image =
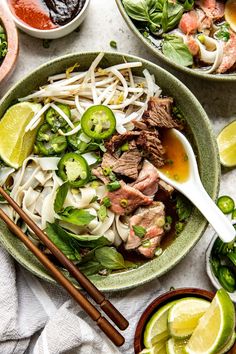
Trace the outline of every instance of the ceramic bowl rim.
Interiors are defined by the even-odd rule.
[[[0,4],[0,14],[1,12],[2,16],[0,19],[0,24],[2,23],[3,27],[4,27],[7,38],[8,48],[7,53],[1,65],[0,66],[0,85],[12,71],[16,63],[19,51],[19,42],[17,29],[15,24],[11,17],[11,15],[5,7],[4,4]]]
[[[212,198],[216,198],[219,190],[220,174],[220,166],[217,146],[211,124],[206,114],[201,105],[196,98],[186,86],[171,74],[159,66],[141,58],[123,53],[109,51],[105,51],[105,55],[123,58],[124,57],[132,61],[136,61],[140,60],[144,66],[147,65],[160,73],[161,73],[180,89],[189,99],[201,116],[205,126],[211,138],[211,143],[214,154],[214,171],[215,171],[213,183]],[[160,270],[156,269],[154,273],[145,274],[145,278],[141,280],[135,277],[135,271],[141,268],[123,272],[124,275],[122,279],[125,284],[120,284],[115,280],[116,273],[109,276],[109,281],[101,281],[98,285],[101,290],[106,291],[115,291],[127,289],[135,287],[150,281],[162,275],[171,269],[187,255],[194,246],[200,239],[207,226],[207,221],[201,217],[201,226],[198,230],[197,236],[188,241],[188,246],[180,251],[171,262]],[[93,57],[97,56],[100,52],[81,52],[62,56],[47,62],[32,71],[14,85],[4,96],[0,101],[0,107],[6,99],[7,100],[18,86],[20,86],[33,75],[37,75],[48,66],[52,67],[54,65],[59,63],[60,61],[73,60],[73,58],[78,61],[80,57],[93,56]],[[21,254],[17,255],[13,254],[19,263],[36,275],[44,279],[56,283],[46,272],[39,270],[37,266],[29,264],[23,258]],[[12,248],[7,241],[0,237],[0,241],[9,252],[12,253]],[[132,281],[130,283],[130,276]]]
[[[234,74],[206,74],[206,73],[194,70],[175,63],[165,56],[156,48],[145,39],[135,25],[126,12],[122,3],[122,0],[115,0],[118,8],[122,16],[129,28],[142,42],[146,47],[148,47],[151,52],[163,62],[168,65],[174,69],[178,71],[182,71],[184,73],[188,75],[191,75],[197,78],[211,81],[220,82],[236,82],[236,73]]]

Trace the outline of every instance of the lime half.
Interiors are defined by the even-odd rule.
[[[178,300],[172,307],[169,311],[168,318],[168,326],[170,334],[173,337],[181,339],[182,338],[187,338],[191,335],[198,324],[199,320],[204,314],[209,307],[211,303],[205,300],[193,297],[188,297]]]
[[[234,306],[228,294],[224,289],[219,289],[210,306],[206,312],[200,320],[198,325],[194,331],[185,349],[188,354],[218,354],[227,344],[231,337],[234,332],[235,322],[235,311]]]
[[[225,127],[223,129],[219,134],[217,138],[217,140],[219,151],[221,164],[227,167],[231,167],[236,166],[236,120],[229,124]]]
[[[144,333],[144,344],[146,348],[150,348],[152,347],[159,342],[165,341],[168,339],[169,335],[167,327],[167,321],[168,311],[175,302],[176,301],[173,301],[169,303],[160,308],[151,318],[147,324]]]
[[[36,133],[36,129],[31,131],[25,132],[25,128],[34,116],[35,114],[39,112],[42,107],[40,104],[26,102],[22,102],[14,105],[8,109],[4,116],[0,121],[0,156],[4,162],[11,166],[15,168],[19,168],[22,164],[25,159],[29,156],[32,151],[35,139]]]

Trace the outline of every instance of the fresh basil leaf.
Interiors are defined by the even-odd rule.
[[[136,263],[129,261],[125,260],[125,267],[128,268],[134,269],[138,268],[141,264]]]
[[[96,259],[100,262],[103,267],[108,269],[115,270],[122,269],[126,268],[123,256],[114,248],[112,247],[103,247],[96,250],[95,251],[95,255]]]
[[[89,211],[81,209],[76,209],[72,207],[67,207],[60,213],[59,214],[60,219],[69,223],[71,223],[80,226],[85,226],[89,224],[95,217],[95,216],[89,213]]]
[[[182,2],[184,9],[184,10],[188,11],[192,9],[194,5],[194,0],[187,0],[181,1],[179,0],[179,2]]]
[[[145,228],[139,225],[133,225],[132,227],[135,234],[137,236],[140,238],[143,238],[146,234],[147,232]]]
[[[162,19],[161,23],[163,32],[166,32],[168,27],[168,0],[165,0],[163,7],[162,14]]]
[[[149,22],[150,20],[150,12],[154,11],[156,3],[156,0],[123,0],[123,4],[128,15],[133,19],[138,21]]]
[[[163,32],[166,32],[171,30],[176,27],[179,23],[179,22],[182,17],[184,10],[183,6],[177,3],[167,2],[168,4],[167,10],[168,14],[167,23],[166,29],[163,28]]]
[[[187,45],[184,44],[183,39],[177,36],[173,35],[164,35],[164,38],[162,44],[162,53],[172,61],[178,64],[185,66],[189,66],[193,64],[193,57],[188,48]]]
[[[54,203],[54,210],[56,213],[60,213],[63,209],[63,206],[69,189],[69,185],[68,182],[66,182],[60,186],[57,190],[56,197]]]
[[[68,233],[68,236],[72,237],[77,240],[78,245],[83,248],[96,248],[106,246],[111,244],[111,243],[106,237],[102,236],[84,235],[78,235],[70,233]]]
[[[190,203],[188,199],[181,195],[177,195],[176,200],[176,210],[178,217],[180,221],[184,221],[189,218],[190,215],[192,210],[192,204]]]
[[[80,271],[84,273],[84,274],[88,276],[96,274],[102,269],[102,267],[100,263],[96,261],[90,261],[84,264],[79,266]]]
[[[74,247],[74,246],[71,245],[70,240],[68,237],[67,233],[57,224],[53,224],[47,223],[46,232],[46,233],[51,241],[67,256],[67,258],[73,261],[80,260],[80,256],[77,250],[76,253]]]

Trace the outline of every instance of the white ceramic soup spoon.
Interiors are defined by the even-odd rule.
[[[229,219],[223,214],[210,197],[204,188],[200,179],[198,168],[194,153],[190,144],[184,135],[176,129],[172,129],[171,132],[180,142],[186,155],[186,160],[189,165],[188,169],[188,173],[184,180],[178,179],[179,178],[170,177],[170,173],[164,169],[158,169],[160,176],[164,181],[172,186],[177,190],[183,194],[198,208],[203,215],[209,222],[215,230],[223,242],[229,242],[233,240],[236,235],[236,231],[232,225]]]

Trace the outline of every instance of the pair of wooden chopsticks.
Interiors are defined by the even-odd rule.
[[[122,330],[126,329],[129,323],[123,316],[112,304],[95,286],[55,245],[39,227],[34,222],[20,207],[4,190],[1,186],[0,188],[0,193],[4,198],[20,216],[29,227],[58,260],[80,284],[80,285],[101,308],[114,323]],[[37,247],[10,218],[6,214],[0,207],[0,217],[8,226],[8,227],[25,245],[39,260],[49,271],[53,276],[67,291],[78,303],[96,323],[100,328],[111,340],[116,346],[120,346],[125,342],[124,338],[112,325],[106,318],[102,317],[101,313],[96,308],[62,273]]]

